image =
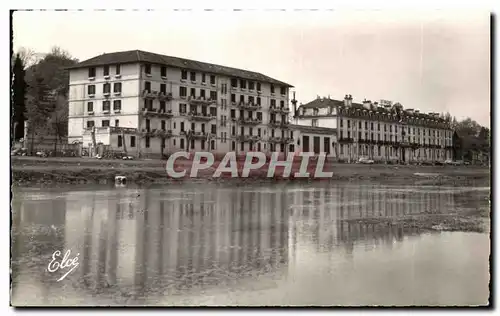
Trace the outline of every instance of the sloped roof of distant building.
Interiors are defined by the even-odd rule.
[[[129,51],[115,52],[100,55],[81,62],[66,69],[74,69],[99,66],[111,64],[120,64],[144,62],[153,64],[164,65],[191,70],[207,72],[208,73],[220,74],[245,79],[272,83],[282,85],[290,88],[294,86],[289,84],[256,72],[198,61],[182,58],[163,55],[139,50],[133,50]]]
[[[300,107],[305,108],[327,108],[335,106],[344,105],[344,101],[337,100],[325,98],[319,98],[305,104],[300,105]]]

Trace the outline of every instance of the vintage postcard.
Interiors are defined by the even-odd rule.
[[[11,101],[11,306],[43,306],[486,306],[490,305],[490,168],[491,162],[490,107],[490,13],[481,11],[414,11],[267,10],[19,11],[12,12]]]

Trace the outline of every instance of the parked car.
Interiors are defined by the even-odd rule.
[[[460,160],[456,161],[450,160],[452,159],[448,159],[444,162],[446,166],[447,165],[459,166],[464,164],[464,162]]]
[[[28,151],[27,148],[16,148],[11,151],[11,156],[26,156]]]
[[[132,160],[135,158],[132,156],[123,156],[122,159],[125,160]]]
[[[358,163],[367,164],[373,164],[374,162],[374,161],[370,159],[365,157],[361,157],[360,159],[359,157]]]

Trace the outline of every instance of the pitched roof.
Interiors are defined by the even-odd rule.
[[[183,58],[169,56],[138,50],[133,50],[131,51],[126,51],[103,54],[81,62],[67,69],[73,69],[100,66],[110,64],[120,64],[144,62],[154,64],[164,65],[192,70],[225,75],[239,78],[259,81],[273,83],[289,87],[294,87],[291,85],[256,72],[240,69],[214,64],[207,63]]]
[[[334,106],[343,105],[345,101],[341,101],[332,99],[322,98],[318,98],[308,103],[301,105],[300,106],[300,107],[305,108],[328,108]]]

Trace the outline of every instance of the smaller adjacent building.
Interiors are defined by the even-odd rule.
[[[316,154],[325,154],[329,157],[338,157],[338,153],[336,151],[337,135],[337,131],[331,128],[307,126],[294,124],[290,126],[291,135],[293,135],[291,144],[290,145],[290,150],[296,152],[312,152]]]
[[[376,102],[366,100],[361,103],[354,103],[351,95],[346,95],[344,100],[336,100],[328,98],[319,98],[294,109],[295,124],[317,128],[327,128],[335,131],[335,144],[331,143],[337,158],[345,162],[355,161],[362,157],[369,158],[376,161],[405,163],[445,161],[452,158],[452,131],[449,119],[445,118],[437,113],[422,113],[418,110],[411,109],[404,109],[401,104],[383,100]]]

